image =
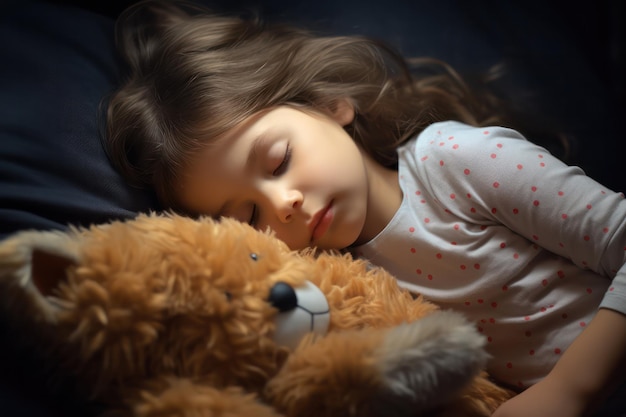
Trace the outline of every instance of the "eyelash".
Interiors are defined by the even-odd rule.
[[[278,176],[284,173],[288,167],[291,157],[292,150],[290,145],[288,143],[283,159],[279,165],[272,173],[273,176]],[[250,218],[248,222],[251,226],[255,226],[257,222],[258,218],[258,208],[255,203],[252,207],[252,212]]]
[[[272,173],[273,176],[278,176],[285,172],[289,164],[291,158],[291,154],[292,150],[290,145],[288,143],[286,149],[283,159],[279,165]]]
[[[255,203],[252,207],[252,211],[248,224],[254,227],[256,225],[258,218],[258,211],[257,206]]]

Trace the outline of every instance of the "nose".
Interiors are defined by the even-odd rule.
[[[298,302],[296,293],[294,289],[289,284],[282,282],[278,282],[270,289],[269,301],[273,307],[277,308],[279,311],[284,312],[292,310],[297,307]]]
[[[272,191],[270,198],[276,213],[280,221],[284,223],[289,223],[292,219],[293,213],[302,206],[303,196],[300,191],[293,189],[286,189],[278,187]]]

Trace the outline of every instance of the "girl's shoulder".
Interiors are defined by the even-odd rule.
[[[494,138],[504,138],[525,139],[523,135],[516,130],[502,126],[474,126],[461,122],[452,120],[434,123],[430,125],[419,134],[417,139],[425,143],[432,145],[434,144],[442,146],[442,143],[457,141],[463,141],[490,140]]]
[[[510,142],[510,146],[527,146],[528,142],[522,134],[515,130],[500,126],[490,126],[478,127],[455,121],[445,121],[431,124],[416,137],[404,145],[403,153],[409,152],[423,162],[430,159],[436,161],[445,156],[456,159],[472,158],[477,153],[484,153],[486,149],[502,147],[504,143]]]

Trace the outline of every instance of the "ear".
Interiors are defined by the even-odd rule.
[[[354,121],[355,113],[354,105],[347,99],[338,99],[332,111],[333,119],[343,127],[344,127],[350,124]]]
[[[21,291],[43,315],[47,320],[54,321],[54,315],[58,309],[52,297],[60,284],[66,280],[68,268],[78,263],[78,238],[73,233],[28,231],[19,233],[9,238],[0,244],[0,284],[4,287],[3,291]]]
[[[33,248],[31,256],[31,279],[35,287],[43,297],[52,296],[54,292],[61,282],[65,280],[68,268],[76,264],[73,259],[69,258],[64,254],[51,252],[41,248]]]

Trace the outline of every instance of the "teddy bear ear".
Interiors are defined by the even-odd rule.
[[[67,277],[67,271],[69,267],[78,264],[78,242],[77,235],[72,232],[48,231],[25,231],[17,234],[0,243],[0,277],[1,285],[8,291],[19,291],[28,295],[34,303],[47,319],[54,320],[54,315],[57,309],[50,296],[54,295],[55,290]]]

